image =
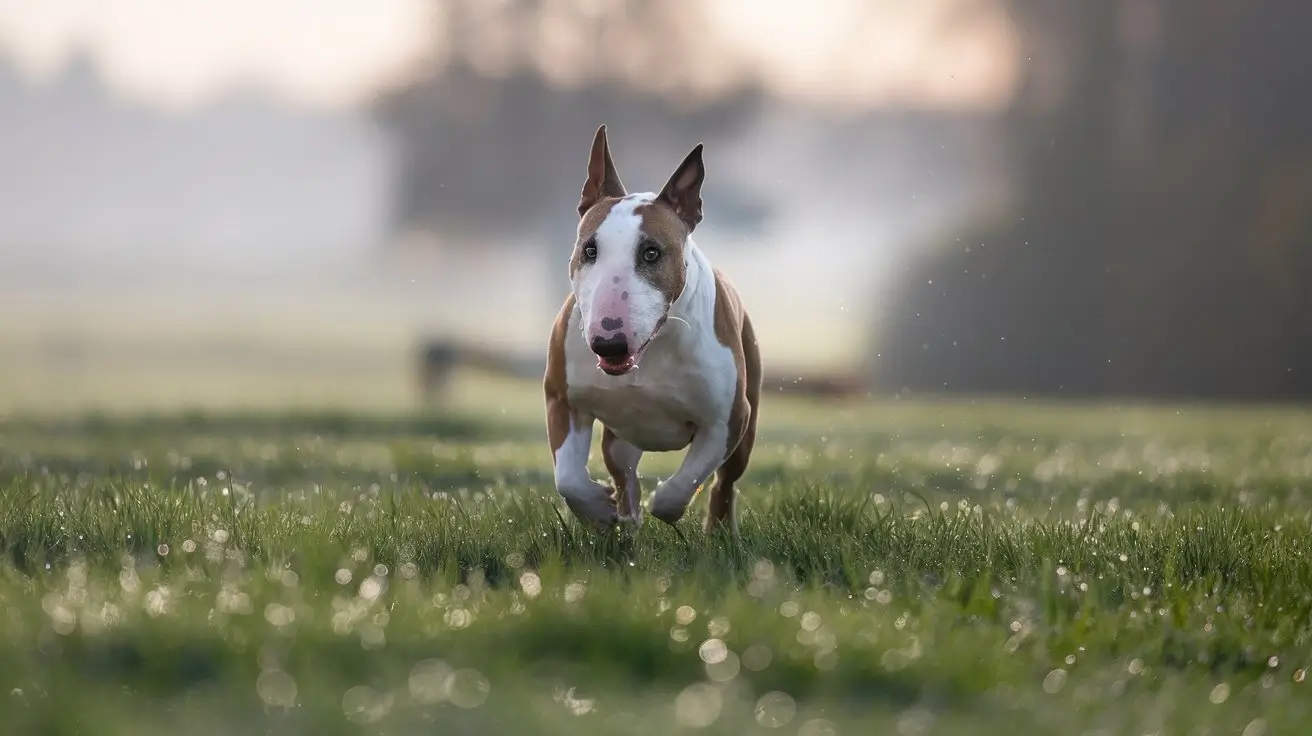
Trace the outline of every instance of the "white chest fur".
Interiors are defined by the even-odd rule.
[[[577,410],[597,418],[620,437],[645,451],[674,451],[687,447],[697,429],[725,421],[733,406],[737,384],[737,368],[732,351],[717,340],[714,329],[715,293],[714,277],[706,259],[690,242],[689,285],[671,308],[671,317],[649,346],[638,368],[621,376],[609,376],[598,368],[596,355],[588,348],[579,323],[581,316],[576,308],[570,319],[565,341],[566,377],[569,404]]]

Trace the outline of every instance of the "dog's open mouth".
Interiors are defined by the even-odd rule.
[[[598,358],[598,365],[600,369],[608,375],[617,376],[625,374],[636,368],[638,364],[639,353],[623,357],[618,359]]]
[[[618,376],[626,374],[636,369],[642,356],[649,345],[666,321],[664,314],[657,323],[650,337],[634,352],[622,357],[612,358],[598,357],[598,368],[610,376]]]

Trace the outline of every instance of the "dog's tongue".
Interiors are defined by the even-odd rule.
[[[599,358],[598,361],[600,367],[609,372],[616,373],[626,372],[636,367],[636,356],[630,355],[619,359]]]

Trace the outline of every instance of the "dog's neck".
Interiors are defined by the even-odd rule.
[[[678,337],[678,342],[694,341],[700,332],[707,330],[713,324],[716,287],[713,268],[709,260],[689,235],[686,241],[684,252],[686,271],[684,288],[669,310],[668,322],[674,322],[675,329],[669,330],[669,335]]]

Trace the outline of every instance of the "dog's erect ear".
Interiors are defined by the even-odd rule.
[[[703,144],[698,143],[674,172],[663,188],[657,199],[671,207],[688,228],[691,233],[702,219],[702,208],[701,189],[705,174],[702,156]]]
[[[590,155],[586,180],[582,191],[578,209],[580,217],[599,201],[606,197],[625,197],[627,193],[618,174],[609,150],[606,131],[606,127],[603,123],[596,132]]]

